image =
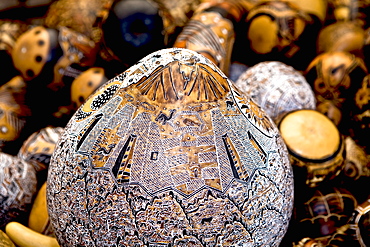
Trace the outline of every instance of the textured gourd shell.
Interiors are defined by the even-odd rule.
[[[55,1],[50,7],[45,17],[45,25],[49,28],[53,28],[68,27],[79,33],[83,34],[88,37],[95,41],[100,41],[101,35],[101,29],[95,25],[99,17],[104,18],[108,11],[107,9],[109,8],[113,1],[114,0],[81,0],[77,2],[72,0],[62,0],[58,1]]]
[[[259,63],[248,69],[241,75],[235,83],[240,90],[251,96],[252,99],[261,106],[270,117],[275,121],[283,114],[294,110],[303,109],[315,109],[316,105],[316,101],[314,93],[312,89],[302,74],[292,67],[277,61],[267,61]]]
[[[51,160],[47,185],[49,215],[57,238],[61,246],[88,245],[158,245],[174,246],[205,245],[210,246],[221,245],[278,245],[286,232],[293,204],[293,175],[286,148],[274,123],[249,97],[234,89],[227,77],[209,60],[197,53],[186,49],[172,48],[158,51],[147,56],[123,73],[106,83],[83,104],[71,119],[58,143]]]
[[[333,234],[336,230],[338,228],[346,224],[357,205],[357,201],[353,195],[350,192],[343,188],[326,186],[326,188],[322,187],[314,191],[313,195],[309,200],[305,202],[303,207],[299,206],[300,207],[297,211],[297,217],[300,222],[299,227],[307,232],[310,237],[314,238],[326,236]]]
[[[349,222],[350,228],[353,232],[354,230],[355,237],[359,242],[362,247],[367,247],[370,243],[370,211],[370,199],[369,199],[357,206]]]
[[[39,131],[35,132],[28,137],[24,142],[17,155],[20,158],[28,162],[32,163],[32,164],[38,172],[45,169],[49,166],[51,156],[54,151],[57,142],[64,130],[64,128],[60,127],[49,127],[51,126],[40,129]]]
[[[36,188],[37,182],[34,168],[26,162],[16,157],[0,152],[0,227],[4,227],[9,222],[13,220],[22,220],[18,217],[25,217],[29,211],[32,200],[36,192]]]

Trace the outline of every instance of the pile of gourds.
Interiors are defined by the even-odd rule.
[[[314,183],[308,178],[314,176],[307,161],[292,154],[294,147],[287,145],[295,174],[294,207],[288,229],[283,239],[277,239],[275,245],[286,246],[370,246],[369,218],[370,214],[370,82],[368,74],[370,63],[370,2],[363,0],[340,1],[334,0],[297,1],[239,0],[193,0],[179,1],[157,0],[82,0],[78,1],[64,0],[34,2],[25,0],[15,4],[0,2],[0,231],[0,246],[59,246],[49,219],[46,201],[46,185],[49,163],[58,141],[69,120],[92,93],[110,79],[120,74],[150,53],[170,47],[191,49],[206,57],[222,70],[239,89],[252,97],[270,116],[279,128],[282,120],[292,112],[309,109],[319,113],[329,120],[338,131],[342,149],[323,159],[330,160],[340,152],[340,161],[336,160],[335,168],[319,167],[321,177]],[[275,90],[283,90],[289,99],[273,98],[278,97]],[[299,94],[304,99],[296,104],[295,97]],[[287,86],[286,81],[293,79],[298,81]],[[295,88],[298,83],[302,88]],[[287,105],[280,105],[283,100]]]

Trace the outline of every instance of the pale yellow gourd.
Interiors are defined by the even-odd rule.
[[[17,222],[11,222],[6,225],[5,229],[6,233],[8,236],[17,246],[22,247],[41,247],[39,246],[48,247],[59,247],[59,245],[56,239],[57,238],[50,237],[39,233]]]

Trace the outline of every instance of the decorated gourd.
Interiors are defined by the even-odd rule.
[[[5,151],[11,153],[15,151],[12,149],[18,149],[22,145],[21,140],[26,132],[24,131],[27,122],[31,114],[30,108],[26,105],[25,100],[26,85],[24,81],[21,76],[16,76],[6,83],[0,87],[0,150]]]
[[[330,24],[334,22],[354,22],[361,26],[365,28],[369,27],[369,16],[368,16],[370,4],[367,0],[328,0],[328,9],[326,23]]]
[[[54,151],[57,142],[64,130],[62,127],[54,127],[48,126],[37,131],[31,134],[23,143],[23,144],[19,150],[17,156],[21,159],[31,164],[35,168],[37,175],[38,185],[41,186],[46,180],[47,173],[47,169],[49,165],[51,156]]]
[[[310,61],[314,58],[315,52],[315,43],[317,35],[321,27],[321,23],[315,23],[315,19],[295,4],[289,1],[261,1],[249,11],[245,21],[247,25],[245,33],[247,50],[245,55],[250,66],[260,62],[267,61],[280,61],[290,65],[299,70],[304,70]]]
[[[301,239],[301,240],[296,243],[293,243],[293,247],[321,247],[328,246],[332,247],[347,246],[355,246],[359,247],[358,242],[357,240],[352,237],[349,233],[349,224],[345,224],[341,226],[336,228],[335,227],[335,232],[327,236],[322,236],[314,238],[310,238],[306,237]],[[298,228],[297,230],[305,231],[306,230],[311,230],[309,229],[300,229]],[[328,225],[332,225],[332,223],[328,223]],[[308,235],[312,234],[309,231]],[[333,225],[329,227],[333,228]]]
[[[246,70],[238,79],[235,84],[240,90],[251,96],[252,99],[261,106],[270,117],[275,121],[285,113],[299,109],[315,109],[316,105],[316,99],[311,87],[307,82],[303,75],[292,67],[277,61],[266,61],[253,66]]]
[[[77,110],[77,108],[81,106],[90,95],[100,86],[108,80],[105,76],[104,69],[99,67],[93,67],[83,72],[72,82],[71,87],[71,101],[73,110]]]
[[[306,81],[311,85],[316,96],[318,110],[323,113],[330,112],[325,109],[335,108],[332,111],[340,114],[334,122],[338,122],[338,126],[341,132],[348,131],[348,125],[350,117],[350,112],[355,104],[355,97],[356,93],[362,86],[362,82],[367,73],[367,70],[362,59],[348,52],[342,51],[334,51],[330,52],[326,52],[319,55],[310,63],[305,72]],[[321,104],[327,104],[332,106],[330,107],[322,107]],[[324,111],[319,110],[324,108]]]
[[[346,189],[339,187],[326,186],[319,189],[315,190],[311,198],[302,205],[297,205],[297,219],[299,222],[298,228],[305,231],[300,233],[310,237],[318,240],[324,244],[324,246],[335,236],[338,229],[346,225],[351,216],[354,209],[356,208],[357,204],[356,198]]]
[[[291,163],[294,169],[295,176],[297,183],[305,183],[309,187],[316,187],[338,176],[343,169],[345,155],[343,138],[337,128],[331,120],[321,113],[315,110],[307,109],[303,109],[290,112],[284,115],[279,121],[278,125],[280,131],[289,151]]]
[[[196,11],[177,38],[174,47],[185,48],[198,52],[208,58],[213,62],[228,76],[232,52],[235,39],[235,26],[245,14],[247,8],[241,2],[233,1],[207,1],[200,5]]]
[[[19,37],[13,49],[12,56],[14,65],[19,71],[21,75],[27,83],[27,104],[32,110],[32,122],[35,126],[34,131],[50,125],[59,126],[64,126],[71,116],[69,110],[66,106],[70,105],[70,87],[72,82],[79,74],[92,66],[96,60],[97,47],[94,42],[87,37],[66,27],[61,27],[58,29],[46,28],[42,26],[37,26],[24,33]]]
[[[299,242],[298,240],[298,243],[293,243],[293,247],[324,247],[324,245],[320,242],[314,239],[308,237],[304,237],[306,238],[302,238]]]
[[[37,180],[36,179],[36,173],[32,165],[14,156],[0,152],[0,227],[2,228],[9,222],[13,220],[24,220],[28,215],[33,198],[36,193]]]
[[[151,0],[158,5],[159,10],[158,13],[161,17],[163,21],[163,30],[165,45],[168,46],[172,46],[177,36],[181,30],[187,23],[191,17],[194,12],[198,9],[198,5],[202,2],[202,3],[207,2],[211,2],[213,1],[195,0],[185,0],[174,2],[171,0]]]
[[[328,4],[326,0],[287,0],[295,4],[301,9],[313,17],[317,18],[320,22],[324,23],[326,18]]]
[[[12,53],[14,65],[21,73],[22,77],[27,81],[34,79],[38,77],[51,88],[57,90],[69,83],[83,71],[85,67],[89,67],[93,65],[96,58],[97,48],[94,42],[84,35],[65,27],[61,27],[57,29],[47,28],[40,26],[36,26],[21,35],[14,46]]]
[[[149,54],[132,67],[106,83],[83,104],[72,117],[57,145],[50,164],[47,185],[47,200],[50,219],[60,246],[89,245],[153,245],[180,246],[205,245],[210,246],[265,245],[278,246],[287,229],[293,205],[293,174],[285,145],[274,123],[254,101],[236,89],[217,66],[200,54],[187,49],[169,48]]]
[[[352,22],[337,22],[323,28],[319,33],[317,41],[317,53],[320,53],[334,51],[344,51],[352,53],[358,56],[363,57],[363,49],[365,38],[365,32],[362,27]]]
[[[355,105],[351,109],[350,115],[351,123],[349,127],[351,135],[356,142],[360,145],[366,148],[368,153],[370,150],[370,145],[368,145],[368,137],[370,133],[370,78],[370,74],[364,77],[360,87],[355,94]]]
[[[39,26],[31,29],[22,34],[18,39],[13,48],[12,53],[12,57],[14,65],[21,73],[21,74],[25,80],[30,80],[34,78],[40,74],[43,68],[46,64],[50,62],[55,64],[57,59],[61,56],[62,51],[60,49],[58,44],[57,39],[58,34],[56,30],[52,29],[47,29],[41,26]]]
[[[0,71],[1,75],[0,80],[0,85],[2,85],[14,77],[18,74],[17,70],[14,67],[12,61],[11,53],[17,39],[20,35],[28,29],[28,24],[24,23],[25,22],[18,21],[0,20]]]
[[[114,0],[108,15],[102,25],[104,47],[112,57],[111,59],[117,59],[127,66],[131,66],[143,57],[152,52],[165,47],[165,43],[163,29],[163,21],[159,13],[160,10],[158,5],[152,0]],[[116,72],[120,73],[121,71]]]
[[[51,127],[49,126],[38,131],[29,136],[22,146],[18,153],[18,157],[28,162],[33,163],[37,171],[39,171],[48,167],[52,153],[54,152],[55,146],[62,133],[64,129],[61,127]]]
[[[53,2],[49,8],[45,16],[45,27],[57,29],[61,27],[67,27],[71,29],[88,37],[95,42],[100,42],[102,37],[101,23],[107,15],[113,0],[81,0],[77,1],[69,0],[59,0]]]
[[[352,216],[349,222],[351,230],[355,236],[355,239],[357,239],[361,245],[363,247],[369,246],[370,244],[370,199],[367,200],[356,207]]]
[[[347,136],[344,141],[345,141],[345,154],[346,152],[344,166],[343,170],[343,174],[347,177],[353,180],[357,180],[363,177],[370,177],[370,157],[368,156],[363,148],[356,144],[354,140],[349,136]]]

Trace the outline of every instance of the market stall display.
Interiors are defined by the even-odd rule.
[[[0,176],[3,186],[0,191],[3,212],[0,244],[31,246],[39,241],[49,246],[65,245],[69,242],[87,241],[100,235],[113,246],[132,245],[140,241],[147,245],[187,246],[191,245],[224,246],[234,245],[238,240],[257,247],[262,240],[281,247],[326,246],[365,246],[367,242],[368,215],[365,204],[370,196],[370,146],[368,138],[370,128],[369,99],[370,32],[369,19],[370,4],[368,0],[134,0],[9,0],[0,2],[0,148],[4,160]],[[64,180],[74,176],[75,180],[66,183],[69,190],[62,189],[65,196],[50,200],[51,219],[68,232],[68,236],[55,238],[53,225],[45,212],[46,198],[45,181],[52,178],[53,190]],[[304,207],[312,196],[313,200],[306,208],[315,209],[315,215],[304,217],[308,227],[316,227],[323,223],[330,235],[312,235],[300,227]],[[287,184],[282,182],[279,167],[274,165],[285,153],[271,150],[287,145],[286,169],[292,176]],[[138,158],[139,146],[150,156],[140,156],[140,164],[149,167],[141,180],[132,178],[137,172],[132,161]],[[199,211],[184,211],[187,217],[176,218],[182,210],[165,211],[166,205],[179,208],[192,204],[191,198],[198,198]],[[362,208],[342,210],[340,223],[333,215],[342,209],[337,205],[354,198]],[[131,120],[151,123],[148,132],[130,127],[113,132]],[[235,171],[228,177],[226,170],[211,172],[228,159],[231,167],[248,167],[247,172]],[[272,216],[272,209],[258,213],[268,200],[262,199],[267,195],[276,204],[281,217]],[[128,192],[131,187],[139,188],[125,197],[129,210],[113,210],[121,195]],[[251,201],[233,212],[225,201],[240,197]],[[169,176],[172,184],[154,195],[148,185],[161,182]],[[276,171],[269,181],[274,181],[265,193],[260,188],[269,183],[259,175],[274,166]],[[202,146],[204,126],[208,127],[214,147]],[[117,102],[118,112],[111,112],[113,101],[125,90],[121,103],[126,105],[124,111]],[[327,196],[313,195],[313,191],[340,187],[341,193],[328,192]],[[244,185],[239,188],[227,187],[225,181],[230,177]],[[118,237],[123,219],[132,223],[124,226],[137,231],[127,231]],[[245,123],[253,123],[261,134],[243,130]],[[81,225],[82,219],[99,213],[105,216],[92,218],[89,224]],[[275,131],[276,145],[269,142],[267,129]],[[193,60],[184,55],[167,55],[168,48],[181,54],[195,54]],[[61,169],[54,164],[62,164],[68,176],[56,176]],[[89,211],[73,212],[85,201]],[[302,120],[300,130],[291,118],[293,114]],[[13,202],[19,210],[13,214],[6,207]],[[214,107],[221,110],[218,120],[210,112]],[[325,216],[319,212],[324,205],[332,205]],[[73,183],[84,183],[88,185],[83,191]],[[255,173],[251,171],[262,163],[266,165]],[[85,235],[86,229],[94,229],[95,235]],[[144,58],[152,52],[163,57]],[[295,187],[284,194],[283,185]],[[157,143],[158,153],[147,143]],[[28,185],[19,182],[21,177],[32,183]],[[172,167],[166,171],[154,172],[166,166]],[[160,126],[158,136],[153,131],[155,126]],[[14,158],[19,166],[11,169]],[[294,205],[288,198],[294,192]],[[319,118],[311,123],[312,113]],[[177,135],[180,147],[173,143]],[[216,213],[216,203],[223,213]],[[49,169],[54,178],[46,177]],[[10,238],[5,237],[7,224]],[[250,214],[241,214],[247,207]],[[90,180],[99,173],[100,179]],[[216,129],[228,133],[219,135]],[[141,87],[133,81],[140,79]],[[254,205],[253,198],[261,198]],[[113,183],[115,188],[106,193]],[[279,225],[281,231],[272,230]],[[329,221],[322,223],[321,216]],[[64,222],[74,222],[71,227]],[[242,188],[251,188],[247,193]]]

